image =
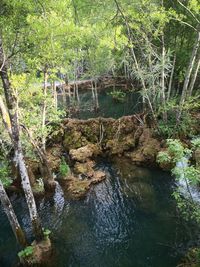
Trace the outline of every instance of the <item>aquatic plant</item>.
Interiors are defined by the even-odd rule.
[[[112,96],[113,99],[120,102],[124,102],[125,101],[126,93],[120,90],[115,90],[109,93],[107,94],[111,96]]]

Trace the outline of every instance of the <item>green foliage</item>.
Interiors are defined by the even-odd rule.
[[[195,220],[196,222],[200,222],[200,215],[199,204],[193,200],[191,192],[190,186],[197,186],[200,182],[200,172],[195,166],[191,165],[189,161],[195,148],[194,145],[191,150],[183,146],[179,140],[167,139],[167,150],[158,153],[157,160],[160,163],[167,163],[172,162],[176,164],[174,168],[171,171],[175,177],[177,181],[183,180],[187,188],[188,195],[183,195],[182,188],[183,187],[179,186],[174,190],[173,195],[177,203],[178,208],[186,220]],[[197,143],[198,145],[198,140]]]
[[[51,234],[51,231],[48,229],[43,229],[43,232],[46,239],[48,239],[50,234]]]
[[[158,156],[157,157],[158,162],[163,163],[161,162],[167,163],[171,161],[176,163],[176,162],[180,161],[184,161],[182,160],[184,159],[182,158],[191,156],[191,150],[187,149],[189,148],[184,148],[184,147],[180,141],[176,139],[167,139],[167,151],[165,151],[159,152]]]
[[[124,102],[125,101],[126,93],[120,90],[115,90],[109,93],[107,94],[111,96],[112,96],[113,99],[120,102]]]
[[[26,248],[18,253],[19,258],[26,258],[32,256],[33,254],[34,249],[33,246],[27,246]]]
[[[63,177],[65,177],[68,173],[69,175],[70,170],[69,166],[66,164],[68,163],[66,163],[64,158],[62,158],[62,160],[60,164],[59,172],[62,178]]]
[[[199,137],[195,139],[191,141],[191,142],[193,146],[193,148],[198,149],[196,148],[200,148],[200,138]]]
[[[164,119],[159,119],[158,122],[158,127],[157,132],[163,137],[168,138],[182,136],[192,135],[195,133],[195,129],[194,129],[197,122],[197,120],[190,115],[191,111],[197,111],[200,106],[199,101],[197,97],[194,97],[190,98],[184,102],[182,116],[178,124],[177,123],[177,112],[179,109],[179,98],[173,98],[172,100],[168,101],[164,109],[163,105],[159,105],[159,108],[157,112],[157,117],[161,117],[164,111],[165,112],[167,113],[167,121],[162,120]]]
[[[1,160],[0,165],[0,179],[5,187],[8,187],[12,182],[11,178],[10,177],[10,168],[8,162],[7,163],[4,159],[0,159]]]

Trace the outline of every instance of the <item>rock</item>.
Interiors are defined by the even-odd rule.
[[[89,180],[80,180],[79,178],[75,177],[69,183],[67,189],[67,191],[72,198],[81,198],[85,197],[90,187],[91,181]]]
[[[83,178],[79,176],[71,176],[71,180],[69,180],[63,184],[62,182],[62,185],[64,188],[65,193],[69,195],[70,197],[79,199],[85,197],[87,193],[91,186],[91,185],[96,184],[100,182],[106,178],[106,174],[102,171],[94,171],[93,169],[92,176],[88,178]]]
[[[84,175],[86,177],[92,177],[94,174],[94,170],[93,168],[95,165],[94,161],[88,160],[90,161],[88,161],[84,163],[76,162],[74,168],[75,173],[78,174]]]
[[[106,178],[106,173],[105,173],[102,171],[95,171],[93,175],[92,182],[92,184],[94,184],[98,183],[102,181]]]
[[[124,152],[129,150],[135,147],[135,140],[134,136],[129,134],[121,139],[121,140],[117,138],[110,140],[108,140],[106,144],[106,148],[109,149],[109,154],[112,155],[120,155],[124,153]]]
[[[70,155],[73,160],[81,162],[86,162],[88,158],[91,158],[96,156],[100,154],[100,149],[98,145],[90,144],[89,144],[85,146],[77,149],[71,149],[69,152]]]
[[[52,247],[51,242],[49,238],[45,238],[45,239],[39,242],[34,241],[31,245],[31,246],[33,250],[32,254],[28,255],[29,256],[20,257],[20,262],[23,266],[27,267],[28,266],[47,266],[49,262],[50,264],[52,253]]]
[[[200,260],[199,258],[200,250],[197,246],[197,248],[193,248],[189,249],[189,250],[185,256],[182,260],[180,264],[176,267],[199,267],[200,265]]]
[[[160,142],[156,139],[152,137],[152,134],[150,129],[148,128],[144,128],[143,132],[139,140],[139,143],[137,149],[132,151],[132,152],[126,154],[134,163],[139,164],[137,165],[144,164],[150,166],[157,166],[156,158],[158,153],[161,149],[161,147]]]
[[[47,148],[47,149],[46,153],[49,164],[50,167],[53,172],[54,172],[58,171],[61,163],[62,152],[62,148],[61,145],[54,145],[54,146]]]

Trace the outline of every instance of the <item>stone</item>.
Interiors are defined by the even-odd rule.
[[[89,144],[85,146],[77,149],[71,149],[69,152],[69,154],[73,160],[81,162],[86,162],[88,158],[91,158],[96,156],[100,154],[100,150],[98,145],[90,144]]]

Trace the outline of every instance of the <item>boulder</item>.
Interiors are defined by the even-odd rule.
[[[74,160],[77,161],[81,162],[85,162],[90,158],[94,157],[100,154],[100,149],[98,145],[90,144],[89,144],[85,146],[77,149],[71,149],[69,152],[70,157]]]

